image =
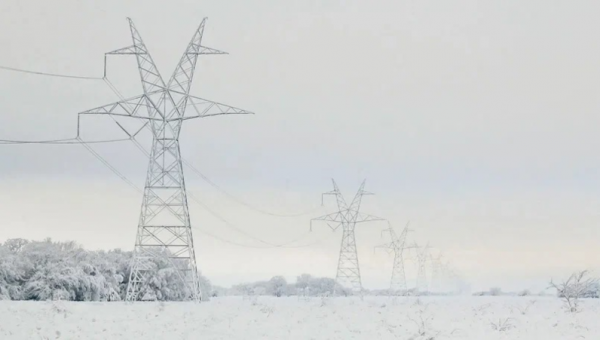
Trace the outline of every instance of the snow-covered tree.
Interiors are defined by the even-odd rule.
[[[268,291],[269,295],[273,295],[277,297],[280,297],[286,295],[288,290],[287,287],[288,286],[287,282],[285,278],[281,276],[274,276],[268,283]]]

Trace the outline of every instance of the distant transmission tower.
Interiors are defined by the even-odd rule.
[[[394,253],[394,258],[392,274],[390,286],[390,295],[399,295],[407,293],[407,286],[403,253],[405,249],[412,248],[414,247],[412,246],[407,247],[405,244],[409,230],[408,228],[410,221],[398,237],[391,224],[384,232],[389,233],[391,239],[390,243],[375,247],[378,248],[383,248]]]
[[[337,283],[344,287],[349,288],[354,292],[362,292],[361,277],[354,231],[357,223],[361,223],[375,221],[382,221],[383,219],[375,216],[363,214],[359,212],[363,195],[373,195],[371,193],[364,191],[365,180],[361,185],[351,204],[348,206],[335,181],[332,179],[334,190],[323,194],[323,195],[336,195],[339,211],[310,220],[312,230],[312,221],[326,221],[331,229],[335,231],[342,225],[343,233],[336,277]],[[329,223],[335,223],[334,225]]]
[[[134,251],[132,266],[126,296],[126,301],[134,301],[144,297],[147,280],[154,269],[149,260],[156,257],[168,260],[170,267],[174,269],[189,291],[185,298],[200,301],[201,297],[187,198],[180,151],[179,136],[183,120],[226,114],[249,114],[250,112],[189,95],[198,56],[202,54],[224,54],[224,52],[205,47],[201,45],[206,19],[202,21],[186,49],[169,81],[165,83],[140,35],[132,21],[128,17],[133,45],[107,53],[109,55],[134,55],[136,58],[144,94],[80,113],[83,114],[98,114],[141,119],[151,128],[153,139]],[[190,105],[193,111],[190,115],[187,109]],[[124,129],[130,137],[135,136]]]
[[[427,280],[426,267],[426,262],[428,261],[429,257],[428,258],[429,244],[424,247],[420,247],[416,249],[417,253],[418,265],[418,272],[417,277],[416,288],[418,293],[426,292],[428,288]]]
[[[439,254],[435,256],[434,255],[430,255],[431,278],[431,291],[436,292],[442,289],[442,277],[441,273],[442,267],[442,256],[443,255]]]

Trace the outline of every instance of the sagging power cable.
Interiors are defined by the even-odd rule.
[[[85,76],[71,75],[52,73],[42,72],[29,70],[17,68],[4,66],[0,66],[0,69],[10,71],[30,74],[53,77],[68,78],[76,79],[91,80],[101,80],[104,78],[98,77],[91,77]]]

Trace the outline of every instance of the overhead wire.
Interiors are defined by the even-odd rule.
[[[52,144],[56,145],[65,144],[80,144],[84,142],[78,137],[73,138],[46,140],[18,140],[0,139],[0,145],[5,144],[11,145],[18,144]],[[0,69],[5,70],[23,73],[45,76],[54,77],[78,79],[93,80],[102,80],[105,78],[62,74],[43,72],[4,66],[0,65]],[[98,140],[94,141],[84,141],[88,144],[107,143],[124,141],[130,138],[125,139]]]
[[[194,172],[210,185],[219,191],[231,200],[250,209],[263,214],[278,217],[297,217],[309,214],[317,211],[321,207],[314,208],[307,211],[297,213],[287,214],[275,213],[264,210],[256,207],[238,198],[231,194],[211,180],[201,172],[194,166],[188,161],[182,158],[182,162],[187,166]]]
[[[49,144],[68,143],[73,141],[77,139],[75,138],[66,138],[68,139],[64,139],[42,140],[12,140],[0,139],[0,144]]]
[[[87,143],[83,142],[78,136],[78,138],[81,142],[81,144],[95,157],[106,167],[119,177],[122,180],[139,193],[143,193],[143,191],[132,182],[124,175],[113,166],[104,158],[94,150],[91,146],[87,145]]]
[[[55,145],[76,144],[80,144],[84,143],[88,144],[92,144],[109,143],[125,141],[129,140],[130,138],[115,139],[105,140],[101,140],[85,141],[81,140],[77,137],[73,138],[53,140],[10,140],[0,139],[0,145],[6,144],[7,145],[30,144],[42,144]]]
[[[0,69],[10,71],[43,76],[54,77],[89,80],[103,80],[105,77],[94,77],[62,74],[45,72],[36,71],[0,65]],[[56,145],[65,144],[81,144],[82,140],[78,137],[73,138],[60,139],[46,140],[18,140],[0,139],[0,145],[5,144],[11,145],[18,144],[52,144]],[[86,141],[87,144],[107,143],[124,141],[128,139],[114,139],[108,140]]]
[[[205,204],[196,198],[191,192],[187,192],[187,196],[191,198],[196,203],[203,207],[207,211],[216,218],[232,229],[258,242],[262,243],[271,247],[278,248],[284,247],[289,248],[293,248],[292,246],[288,247],[289,245],[299,241],[311,232],[309,231],[290,241],[280,244],[275,244],[264,240],[242,230],[231,223],[223,217],[210,208]]]
[[[104,78],[97,77],[81,76],[75,75],[71,75],[52,73],[43,72],[35,71],[24,69],[17,68],[4,66],[0,66],[0,69],[10,71],[31,74],[45,76],[53,77],[68,78],[76,79],[91,80],[101,80]]]
[[[258,246],[243,244],[228,240],[215,235],[197,227],[192,226],[192,230],[193,229],[201,233],[209,236],[222,242],[237,246],[248,248],[260,249],[264,249],[285,248],[285,249],[292,248],[305,248],[313,246],[322,242],[321,241],[305,245],[293,246],[283,246],[279,247],[269,246]]]

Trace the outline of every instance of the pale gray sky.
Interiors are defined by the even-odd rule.
[[[580,268],[598,269],[600,182],[598,148],[600,73],[600,4],[596,1],[372,1],[59,1],[0,1],[0,65],[58,73],[102,76],[103,53],[131,44],[126,17],[132,17],[164,76],[169,76],[201,18],[209,17],[204,44],[231,53],[227,56],[208,56],[201,59],[191,93],[257,112],[255,116],[220,117],[187,123],[181,135],[183,156],[231,193],[266,210],[291,213],[320,206],[320,192],[330,190],[330,177],[337,178],[346,195],[352,195],[364,177],[377,196],[366,198],[365,211],[389,218],[398,229],[412,219],[416,240],[439,248],[468,278],[476,290],[498,285],[510,288],[544,288],[547,279]],[[13,237],[71,239],[91,248],[132,248],[141,199],[80,146],[0,146],[0,241]],[[58,79],[0,71],[0,139],[45,139],[73,137],[77,112],[118,100],[102,81]],[[195,233],[199,266],[218,285],[285,274],[290,278],[303,272],[334,276],[341,233],[332,235],[325,225],[317,227],[302,244],[323,240],[321,244],[299,249],[253,249],[224,244],[199,233]],[[189,190],[237,226],[254,235],[273,242],[282,242],[307,232],[309,217],[275,218],[259,214],[231,201],[187,170]],[[364,282],[367,287],[386,287],[392,258],[372,250],[381,240],[382,224],[362,225],[357,235]],[[96,145],[96,150],[141,187],[147,163],[132,144]],[[108,76],[126,96],[141,93],[133,59],[110,59]],[[192,203],[192,224],[223,238],[250,245],[261,245],[233,231]],[[90,118],[83,123],[84,138],[99,139],[119,136],[119,131],[103,118]],[[332,200],[314,216],[333,210]],[[149,135],[140,140],[147,146]]]

